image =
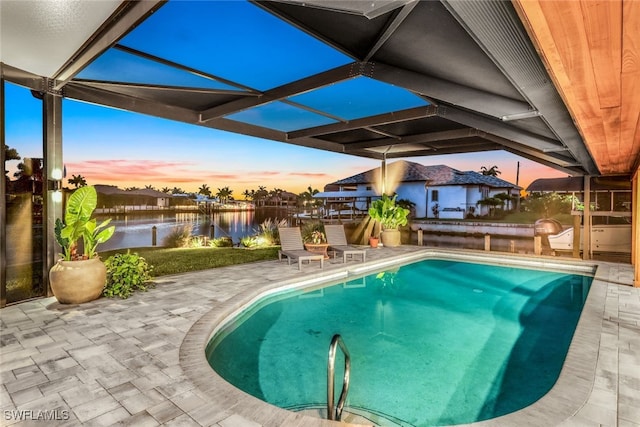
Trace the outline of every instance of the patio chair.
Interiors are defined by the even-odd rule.
[[[343,225],[331,225],[325,224],[325,233],[327,241],[331,250],[334,251],[334,259],[337,254],[342,254],[344,263],[346,263],[349,256],[353,258],[356,255],[360,255],[364,263],[366,259],[366,249],[356,247],[348,244],[347,241]]]
[[[281,262],[283,255],[287,258],[289,266],[292,259],[298,261],[298,269],[301,270],[302,262],[316,260],[320,261],[320,266],[323,270],[324,255],[310,252],[304,248],[301,232],[299,227],[278,227],[281,245],[281,248],[278,252],[279,259]]]

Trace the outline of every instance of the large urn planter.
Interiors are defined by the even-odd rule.
[[[401,234],[398,228],[393,229],[384,229],[381,233],[381,239],[383,246],[388,247],[396,247],[401,245]]]
[[[98,258],[92,258],[94,259],[69,261],[59,260],[51,269],[49,273],[49,281],[54,295],[61,304],[78,304],[88,302],[99,298],[104,288],[106,281],[106,268],[103,262]]]
[[[64,220],[56,219],[54,232],[56,240],[62,249],[62,258],[50,269],[49,278],[51,289],[58,301],[63,304],[79,304],[97,299],[102,293],[106,283],[106,266],[100,259],[96,250],[97,246],[111,238],[115,230],[114,226],[108,226],[111,219],[104,220],[99,224],[92,216],[97,204],[97,190],[92,186],[85,186],[75,190],[66,203]],[[82,241],[83,253],[79,252],[78,241]]]

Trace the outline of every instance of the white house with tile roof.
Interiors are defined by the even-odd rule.
[[[388,193],[398,193],[398,199],[406,199],[415,203],[415,217],[459,219],[465,218],[467,214],[484,215],[488,213],[488,207],[477,205],[480,200],[503,193],[515,196],[519,194],[520,187],[494,176],[488,176],[472,171],[460,171],[445,165],[434,165],[426,166],[418,163],[406,161],[398,161],[387,165],[386,169]],[[350,194],[380,194],[381,170],[380,167],[328,184],[325,188],[325,194],[337,195],[336,191],[348,198]],[[360,199],[357,207],[364,210],[368,201]],[[323,197],[322,192],[315,196]]]

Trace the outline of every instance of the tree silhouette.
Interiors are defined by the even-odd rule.
[[[184,192],[185,191],[178,187],[174,187],[171,191],[172,194],[183,194]]]
[[[87,185],[87,181],[86,180],[82,175],[78,174],[79,175],[72,175],[72,178],[68,179],[68,183],[71,185],[74,185],[74,189],[75,188],[83,187]]]
[[[16,160],[20,160],[21,158],[16,149],[12,148],[11,148],[5,144],[4,146],[5,152],[5,161]]]
[[[145,185],[145,189],[156,190],[155,186],[151,185]]]
[[[497,177],[497,176],[502,173],[498,170],[498,166],[495,165],[488,169],[484,166],[481,167],[481,174],[487,176],[492,176]]]
[[[220,200],[223,203],[225,203],[230,199],[233,192],[228,186],[222,188],[218,188],[218,193],[217,191],[216,195]]]
[[[163,187],[160,191],[163,193],[167,194],[171,192],[171,189],[168,187]]]
[[[202,196],[210,197],[212,193],[210,187],[205,183],[199,188],[198,193],[199,194],[204,195]]]
[[[316,200],[313,196],[318,193],[319,193],[319,190],[315,189],[314,189],[310,186],[308,186],[307,190],[304,192],[299,194],[298,197],[299,201],[301,201],[303,205],[308,205],[312,206],[314,205],[318,205],[322,203],[320,200]]]

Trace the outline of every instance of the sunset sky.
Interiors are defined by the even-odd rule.
[[[264,186],[268,189],[279,188],[296,193],[302,192],[309,186],[322,190],[326,184],[379,166],[380,161],[307,148],[205,128],[69,100],[63,101],[63,156],[68,178],[79,174],[85,177],[89,184],[110,184],[122,188],[134,186],[176,187],[196,192],[202,184],[207,184],[213,190],[226,186],[231,188],[235,197],[240,199],[243,191]],[[7,83],[5,93],[7,109],[6,143],[9,147],[16,148],[22,157],[42,157],[42,129],[39,102],[27,90]],[[559,177],[565,174],[506,152],[493,152],[411,158],[406,159],[427,165],[444,164],[463,171],[470,170],[479,171],[482,166],[490,167],[496,165],[501,172],[500,178],[516,183],[517,162],[520,161],[520,186],[525,187],[534,179],[542,177]],[[7,164],[11,177],[18,162],[13,161]]]

